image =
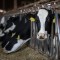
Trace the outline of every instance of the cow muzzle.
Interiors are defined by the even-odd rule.
[[[38,34],[40,33],[37,34],[37,39],[40,39],[38,40],[42,39],[45,40],[43,39],[47,39],[47,34],[42,33]]]

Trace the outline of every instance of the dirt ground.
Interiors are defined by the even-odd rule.
[[[38,52],[33,49],[29,47],[25,47],[16,52],[9,54],[5,54],[0,46],[0,60],[47,60],[49,59],[44,56],[38,53]]]

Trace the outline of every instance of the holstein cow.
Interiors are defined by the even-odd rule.
[[[53,40],[52,38],[53,42],[51,43],[53,43],[53,47],[54,49],[53,53],[55,53],[56,49],[55,51],[56,48],[55,45],[56,47],[55,43],[56,45],[55,40],[55,17],[56,19],[55,14],[52,10],[43,9],[40,9],[37,14],[38,17],[40,22],[40,29],[37,34],[37,39],[46,39],[47,38],[47,34],[49,34],[51,38],[52,26],[53,23]],[[50,48],[52,47],[49,47],[49,44],[52,42],[49,42],[48,46],[47,46],[50,53]],[[58,19],[60,19],[60,14],[58,14]],[[56,54],[56,59],[58,55],[59,54]]]
[[[28,21],[26,19],[26,24],[24,20],[19,21],[21,20],[19,20],[19,16],[15,17],[12,17],[7,21],[7,25],[6,25],[4,33],[6,34],[2,37],[1,37],[3,41],[2,42],[2,47],[5,53],[10,53],[16,51],[20,48],[21,48],[21,46],[29,40],[30,40],[30,25]]]
[[[23,16],[21,22],[19,18],[21,18],[19,16],[13,17],[10,18],[7,22],[4,33],[6,34],[2,37],[3,42],[2,40],[2,47],[5,53],[9,53],[14,52],[21,48],[21,46],[25,43],[30,40],[31,28],[31,24],[30,17],[34,17],[34,15],[29,13]]]
[[[37,39],[39,39],[40,40],[41,39],[41,40],[46,40],[48,38],[48,35],[49,35],[49,37],[51,37],[52,24],[53,24],[53,27],[54,29],[53,29],[53,44],[55,46],[55,39],[54,39],[54,34],[55,34],[55,22],[52,21],[54,20],[55,14],[52,10],[48,10],[48,9],[42,8],[42,9],[39,9],[38,13],[37,13],[37,16],[39,18],[39,22],[40,22],[40,30],[38,31],[38,33],[37,33]],[[43,44],[48,44],[46,46],[44,45],[43,47],[45,46],[45,48],[43,48],[43,50],[46,49],[46,46],[47,46],[48,50],[50,52],[50,50],[51,48],[50,48],[51,41],[50,40],[48,40],[48,43],[47,43],[47,40],[46,43]]]

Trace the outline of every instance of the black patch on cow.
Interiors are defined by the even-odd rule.
[[[22,37],[20,38],[22,39],[26,39],[30,37],[30,31],[31,27],[29,26],[31,26],[30,21],[26,18],[29,16],[24,15],[26,16],[23,16],[21,21],[18,20],[13,23],[16,25],[16,28],[12,31],[15,32]]]
[[[51,34],[52,23],[54,18],[54,15],[51,10],[46,10],[48,11],[48,15],[46,19],[45,26],[45,30],[49,33],[47,34]]]
[[[2,29],[3,31],[4,27],[1,23],[0,25],[0,29]]]
[[[7,45],[6,45],[5,49],[9,51],[13,48],[14,44],[18,43],[17,42],[17,39],[13,38],[11,38],[11,39]]]
[[[3,49],[7,43],[7,42],[11,40],[11,37],[12,33],[10,31],[9,34],[5,34],[2,38],[1,36],[2,43],[1,45]]]
[[[41,25],[38,15],[37,17],[37,14],[39,12],[36,12],[35,15],[36,21],[36,25],[38,29],[37,29],[39,32]]]

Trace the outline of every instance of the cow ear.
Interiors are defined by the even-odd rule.
[[[1,24],[4,24],[5,21],[5,17],[2,17],[1,22]]]

